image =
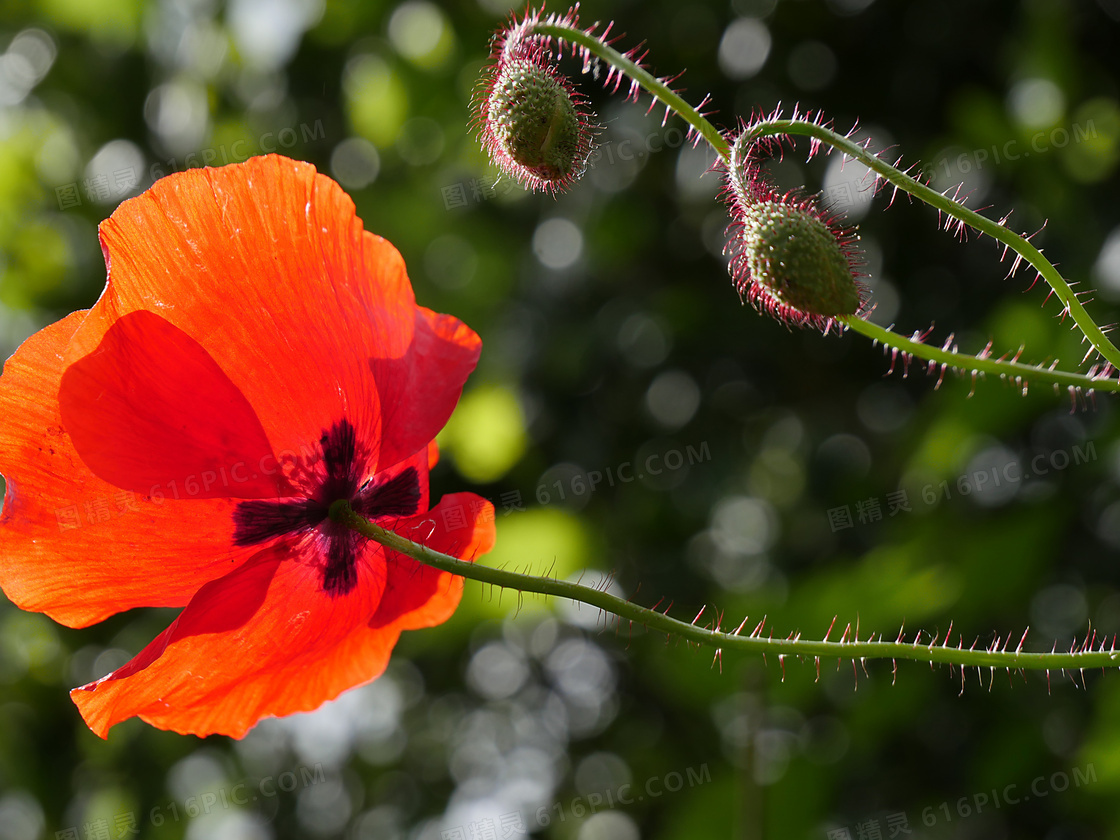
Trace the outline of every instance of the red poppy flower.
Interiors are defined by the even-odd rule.
[[[448,418],[480,353],[480,339],[460,321],[417,306],[401,257],[389,242],[365,231],[344,191],[309,165],[270,155],[238,165],[173,174],[121,206],[99,229],[110,279],[98,303],[31,336],[7,362],[0,383],[0,470],[8,480],[0,526],[0,585],[15,604],[77,628],[137,606],[185,607],[174,623],[128,664],[71,694],[88,725],[103,738],[113,724],[132,716],[181,733],[242,735],[261,718],[308,710],[383,672],[400,631],[443,623],[458,605],[463,581],[383,548],[330,521],[326,509],[339,498],[386,528],[469,560],[494,544],[493,509],[473,494],[453,494],[429,511],[428,474],[436,455],[433,439]]]

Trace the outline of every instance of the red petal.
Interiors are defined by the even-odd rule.
[[[177,620],[131,662],[103,679],[72,691],[72,697],[91,729],[103,738],[115,723],[136,715],[157,727],[201,735],[221,733],[241,738],[261,717],[311,710],[349,688],[369,681],[382,673],[401,630],[445,621],[458,603],[462,580],[405,567],[399,555],[391,554],[388,563],[382,547],[369,543],[359,570],[359,583],[348,595],[332,598],[319,590],[319,570],[280,548],[267,549],[242,568],[202,588]],[[485,501],[475,505],[477,517],[449,532],[440,525],[444,506],[478,500],[467,493],[448,497],[431,513],[402,520],[410,530],[426,522],[434,529],[428,542],[438,548],[459,547],[472,553],[493,541],[493,511]]]
[[[464,382],[475,365],[481,346],[478,336],[457,319],[417,307],[412,346],[402,359],[372,358],[370,364],[382,405],[384,437],[377,467],[379,471],[395,464],[428,445],[446,423],[459,399]]]
[[[280,473],[267,467],[275,464],[267,437],[246,398],[195,340],[153,312],[135,311],[112,323],[95,351],[73,363],[62,377],[59,394],[62,421],[84,463],[100,478],[116,486],[148,496],[166,495],[173,486],[190,498],[255,498],[290,495]]]
[[[270,155],[219,169],[191,170],[160,180],[145,194],[124,203],[100,229],[110,271],[110,285],[75,338],[67,359],[73,361],[94,351],[111,323],[128,311],[152,310],[198,342],[252,406],[277,455],[301,456],[329,422],[347,416],[368,443],[385,451],[371,454],[382,469],[425,447],[446,420],[479,352],[478,336],[454,319],[417,309],[400,254],[386,240],[363,231],[350,198],[332,181],[309,165]],[[385,382],[375,381],[374,369],[386,374]]]
[[[5,364],[0,383],[0,470],[8,481],[0,524],[0,586],[17,607],[45,613],[69,626],[85,626],[120,611],[139,606],[183,606],[205,582],[227,573],[234,563],[250,556],[251,551],[232,548],[234,500],[175,501],[175,492],[165,487],[166,500],[160,505],[97,478],[82,461],[63,427],[57,400],[65,347],[87,314],[80,311],[30,337]]]

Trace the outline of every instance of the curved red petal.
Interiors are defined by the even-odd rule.
[[[202,736],[217,733],[241,738],[260,718],[311,710],[351,687],[368,682],[383,672],[400,631],[393,627],[371,630],[367,624],[381,598],[385,581],[385,564],[381,547],[366,544],[358,563],[358,584],[346,595],[332,597],[320,589],[321,569],[307,559],[307,548],[270,547],[235,571],[202,587],[175,622],[129,663],[101,680],[73,690],[70,694],[90,728],[103,738],[114,724],[136,715],[156,727]]]
[[[290,494],[279,470],[270,470],[272,449],[258,419],[245,397],[195,339],[153,312],[135,310],[112,323],[93,352],[72,363],[62,376],[58,395],[62,420],[82,460],[98,477],[118,487],[148,496],[165,493],[175,485],[192,498],[258,498]]]
[[[477,335],[457,319],[417,307],[412,345],[402,358],[370,358],[370,369],[376,381],[382,407],[384,434],[377,469],[385,469],[427,446],[446,423],[459,399],[466,378],[474,368],[481,350],[481,342]]]
[[[186,500],[183,486],[163,487],[164,500],[157,504],[137,493],[114,486],[95,476],[82,461],[63,425],[57,400],[65,348],[87,313],[78,311],[28,338],[5,364],[0,383],[0,472],[6,477],[6,493],[0,521],[0,589],[22,609],[40,611],[69,626],[84,626],[137,606],[183,606],[205,582],[223,575],[252,552],[232,547],[234,500]]]
[[[109,323],[133,310],[153,310],[199,343],[251,405],[277,454],[299,455],[308,442],[317,440],[326,421],[348,416],[365,440],[386,450],[386,457],[371,453],[379,469],[394,464],[428,443],[442,425],[478,355],[478,337],[455,319],[417,309],[400,254],[386,240],[364,231],[351,202],[339,186],[308,165],[272,155],[219,169],[191,170],[160,180],[145,194],[125,202],[100,228],[111,282],[75,340],[68,357],[71,362],[94,351]],[[374,367],[386,371],[386,382],[375,381]],[[402,414],[400,398],[414,407]],[[426,409],[420,395],[435,396]],[[437,394],[426,382],[451,391]]]
[[[136,715],[158,727],[200,736],[219,733],[241,738],[259,719],[313,709],[349,688],[368,682],[382,673],[401,631],[444,622],[453,612],[461,597],[462,581],[367,542],[358,564],[358,585],[344,597],[330,597],[319,588],[319,567],[309,562],[306,547],[270,547],[236,571],[203,587],[175,622],[128,664],[102,679],[72,691],[72,697],[90,728],[103,738],[114,724]],[[431,547],[470,559],[493,546],[493,507],[475,495],[463,493],[446,496],[435,510],[397,521],[396,530],[405,535],[424,530]]]

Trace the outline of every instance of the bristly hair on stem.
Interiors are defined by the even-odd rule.
[[[683,70],[671,76],[656,76],[644,62],[649,52],[644,41],[620,53],[613,47],[624,36],[613,32],[614,22],[603,25],[597,22],[581,29],[578,18],[579,2],[564,14],[541,17],[544,11],[536,13],[535,20],[526,22],[533,32],[547,39],[549,46],[554,38],[560,50],[569,43],[573,55],[582,62],[582,72],[592,74],[612,94],[618,93],[624,82],[628,82],[624,100],[638,103],[643,89],[652,96],[647,112],[651,113],[659,103],[664,106],[662,125],[675,113],[685,119],[689,126],[687,137],[695,145],[705,138],[716,147],[718,154],[723,154],[722,137],[704,120],[708,113],[703,110],[710,102],[710,95],[705,95],[695,109],[681,98],[684,88],[673,87],[683,74]],[[600,63],[605,60],[607,65],[606,76],[600,74]]]
[[[724,615],[718,612],[701,625],[702,609],[690,622],[668,616],[672,603],[662,609],[660,600],[654,607],[643,607],[604,588],[588,586],[578,582],[509,571],[459,559],[414,542],[357,514],[346,500],[331,505],[330,519],[421,563],[491,586],[569,599],[603,610],[624,621],[679,638],[689,643],[715,650],[720,657],[724,651],[812,659],[819,665],[821,657],[863,662],[869,659],[909,660],[948,664],[973,669],[1034,670],[1074,674],[1088,668],[1116,668],[1120,663],[1115,637],[1102,637],[1090,630],[1081,641],[1075,638],[1068,652],[1059,652],[1056,643],[1050,652],[1024,652],[1025,631],[1014,649],[1009,646],[1013,636],[996,636],[990,644],[981,646],[978,638],[970,646],[958,630],[955,645],[951,632],[931,634],[918,632],[911,643],[905,639],[902,627],[894,641],[878,633],[860,637],[858,618],[854,628],[850,623],[838,640],[830,641],[836,617],[820,642],[804,638],[798,630],[779,637],[766,628],[765,616],[749,633],[742,633],[749,625],[746,616],[734,631],[722,626]]]

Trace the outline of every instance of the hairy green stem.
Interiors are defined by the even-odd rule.
[[[1003,225],[973,211],[924,184],[866,149],[860,144],[826,127],[810,121],[798,120],[771,119],[753,123],[739,141],[748,144],[762,137],[781,135],[800,135],[814,138],[861,162],[891,185],[912,195],[925,203],[1003,244],[1026,260],[1051,287],[1055,295],[1096,351],[1115,368],[1120,370],[1120,353],[1084,308],[1069,285],[1053,265],[1030,241]]]
[[[1091,317],[1061,274],[1028,239],[948,198],[870,152],[860,144],[820,124],[804,120],[767,119],[752,124],[734,145],[736,151],[763,137],[781,135],[802,135],[818,140],[865,164],[885,181],[955,219],[997,240],[1029,263],[1046,282],[1096,352],[1120,372],[1120,352]],[[930,346],[853,316],[839,320],[847,327],[928,362],[946,364],[966,372],[992,373],[1023,385],[1039,382],[1067,388],[1120,392],[1120,378],[1114,380],[991,358],[979,358]],[[658,100],[683,118],[713,149],[726,164],[733,167],[732,148],[722,134],[693,106],[636,62],[607,45],[600,38],[554,17],[534,23],[526,27],[526,35],[541,35],[569,42],[611,65],[616,71],[628,76]]]
[[[1028,384],[1042,383],[1085,391],[1120,392],[1120,381],[1108,378],[1094,378],[1085,374],[1069,372],[1002,359],[986,358],[926,344],[914,338],[907,338],[858,316],[846,316],[838,319],[843,325],[886,346],[925,360],[921,365],[932,362],[936,367],[947,366],[965,374],[998,376],[1025,390]]]
[[[735,631],[722,630],[722,616],[698,625],[700,615],[690,624],[596,588],[578,583],[498,569],[464,561],[407,539],[358,515],[346,500],[338,500],[330,507],[330,518],[391,549],[437,569],[497,587],[569,599],[604,610],[624,620],[720,652],[727,651],[818,659],[904,659],[956,665],[964,667],[1067,671],[1118,666],[1120,652],[1087,645],[1075,652],[1045,653],[955,647],[947,644],[894,641],[848,639],[849,630],[837,641],[802,639],[798,633],[786,638],[772,638],[761,628],[744,636],[739,633],[748,626],[745,618]]]
[[[729,144],[719,131],[701,114],[677,93],[634,61],[605,44],[601,39],[582,30],[555,20],[543,20],[527,28],[526,33],[552,37],[578,45],[609,64],[635,81],[648,92],[687,122],[694,130],[698,132],[723,159],[727,161],[730,151]]]

